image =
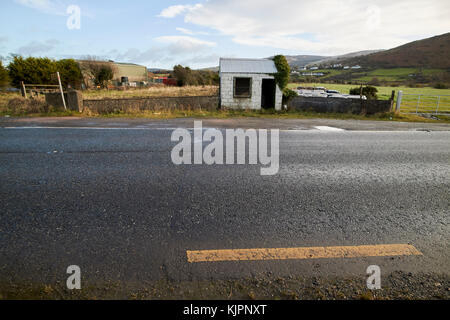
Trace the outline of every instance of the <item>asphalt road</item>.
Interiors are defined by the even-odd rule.
[[[372,131],[372,127],[357,131],[332,132],[315,130],[306,122],[286,124],[291,130],[280,131],[280,170],[276,176],[260,176],[260,165],[174,165],[169,154],[175,144],[169,139],[175,125],[193,126],[192,120],[136,123],[123,120],[106,120],[123,125],[101,125],[95,120],[85,123],[72,122],[68,125],[57,121],[32,124],[43,128],[26,128],[8,120],[0,123],[0,282],[12,283],[65,281],[67,265],[81,266],[83,278],[93,282],[116,281],[129,282],[171,280],[237,279],[262,274],[273,276],[319,275],[323,277],[365,275],[366,267],[375,263],[387,274],[396,271],[450,275],[450,213],[449,209],[450,165],[450,133],[448,125],[439,125],[436,131],[418,124],[408,130],[401,128],[396,131]],[[371,257],[355,258],[187,263],[186,250],[372,245],[397,243],[414,245],[423,256]],[[236,121],[225,125],[215,122],[215,127],[250,127],[243,122]],[[332,122],[335,127],[358,129],[358,123]],[[273,121],[265,120],[268,127],[273,126]]]

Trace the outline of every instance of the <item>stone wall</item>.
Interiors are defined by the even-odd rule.
[[[115,99],[89,100],[84,100],[83,104],[84,108],[98,114],[115,113],[129,113],[143,111],[194,110],[214,111],[218,109],[219,96],[196,96],[194,97],[184,96],[182,97],[167,97],[137,98]]]
[[[64,93],[65,100],[67,109],[74,111],[82,111],[83,107],[83,99],[81,91],[71,90]],[[53,92],[55,93],[45,93],[45,100],[47,104],[62,110],[64,106],[62,99],[61,93]]]
[[[290,100],[287,107],[291,110],[302,111],[310,111],[324,113],[342,113],[365,114],[371,114],[389,112],[392,110],[393,104],[391,100],[365,100],[355,99],[333,98],[311,97],[295,97]]]
[[[261,109],[262,81],[264,79],[274,79],[274,77],[266,74],[234,73],[220,73],[220,88],[221,106],[222,108],[239,109],[250,109],[257,110]],[[252,78],[252,93],[250,98],[234,98],[234,77]],[[282,98],[282,93],[277,84],[276,88],[275,105],[275,110],[281,110]]]

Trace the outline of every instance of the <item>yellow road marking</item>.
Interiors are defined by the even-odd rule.
[[[204,250],[194,251],[187,250],[187,258],[189,263],[204,262],[231,261],[268,260],[305,259],[334,258],[376,257],[382,256],[422,255],[422,253],[413,246],[405,244],[384,244],[382,245],[341,246],[325,247],[308,247],[286,248],[271,248],[249,249]]]

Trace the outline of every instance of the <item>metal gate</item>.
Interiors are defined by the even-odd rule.
[[[450,95],[438,95],[416,94],[404,94],[399,90],[397,98],[396,111],[404,113],[427,114],[425,113],[440,115],[450,115]]]

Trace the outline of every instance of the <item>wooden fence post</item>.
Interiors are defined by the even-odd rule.
[[[23,81],[21,81],[21,93],[22,95],[26,100],[27,96],[26,89],[25,85]]]
[[[65,110],[67,110],[66,103],[65,101],[63,89],[61,81],[59,72],[57,72],[57,76],[59,84],[59,86],[61,94],[64,107]]]

